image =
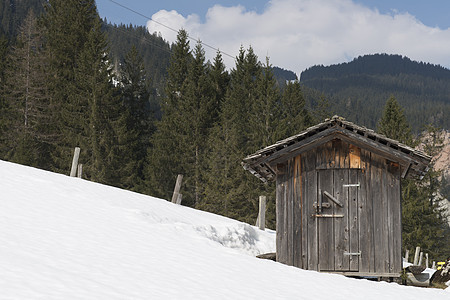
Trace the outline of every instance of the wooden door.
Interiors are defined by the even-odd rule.
[[[318,188],[317,195],[318,198],[315,204],[316,213],[318,250],[318,269],[321,271],[358,271],[360,254],[359,246],[358,213],[358,194],[361,171],[358,169],[328,169],[324,170],[318,170],[317,175]]]

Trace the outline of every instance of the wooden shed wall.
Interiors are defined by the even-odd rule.
[[[401,238],[400,171],[399,165],[380,156],[340,140],[333,140],[276,166],[277,174],[276,196],[277,200],[277,260],[283,263],[311,270],[381,275],[397,273],[401,272]],[[323,218],[313,217],[316,213],[314,206],[321,191],[319,186],[335,186],[330,192],[344,203],[342,208],[328,200],[332,207],[327,209],[327,214],[336,215],[345,215],[345,218]],[[360,183],[360,187],[342,187],[344,183]],[[348,255],[359,251],[361,255]]]

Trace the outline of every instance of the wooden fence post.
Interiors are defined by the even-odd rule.
[[[260,230],[265,230],[265,222],[266,204],[266,196],[259,196],[259,207],[258,220],[257,218],[258,224],[257,224]]]
[[[405,257],[405,261],[408,262],[409,258],[409,250],[406,250]]]
[[[82,169],[83,165],[82,164],[78,164],[77,175],[78,178],[81,178],[82,176]]]
[[[427,252],[425,255],[426,258],[425,263],[425,267],[428,268],[429,268],[429,256]]]
[[[432,269],[436,269],[436,263],[434,260],[432,263]]]
[[[418,265],[419,258],[420,248],[421,247],[416,247],[416,249],[414,259],[413,265]]]
[[[176,204],[181,205],[182,199],[182,194],[178,193],[177,200],[176,199]]]
[[[418,265],[421,266],[422,265],[423,257],[423,252],[420,252],[419,260]]]
[[[78,165],[78,161],[80,153],[80,149],[79,147],[75,147],[73,159],[71,169],[70,176],[75,178]]]
[[[182,174],[178,174],[175,187],[174,190],[171,203],[177,203],[177,201],[182,182],[183,176]],[[180,201],[181,203],[181,200]]]

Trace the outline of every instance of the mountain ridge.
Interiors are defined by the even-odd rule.
[[[381,116],[382,110],[386,101],[389,97],[394,96],[403,108],[406,116],[413,130],[417,133],[423,130],[424,126],[430,124],[447,130],[450,129],[450,122],[447,116],[450,112],[450,70],[440,66],[422,62],[415,62],[404,56],[383,54],[374,54],[359,57],[350,62],[327,66],[314,66],[302,72],[300,76],[300,81],[306,90],[312,90],[306,98],[312,108],[315,104],[313,100],[321,94],[329,101],[331,113],[340,115],[356,123],[372,128],[376,128],[377,122]]]

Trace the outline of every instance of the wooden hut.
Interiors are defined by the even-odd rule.
[[[366,128],[358,126],[336,116],[331,119],[258,151],[244,159],[243,167],[265,182],[276,181],[276,208],[277,212],[276,239],[276,255],[279,262],[309,270],[338,273],[351,276],[399,277],[402,269],[401,242],[401,179],[410,176],[423,176],[426,172],[431,158],[420,152]]]

